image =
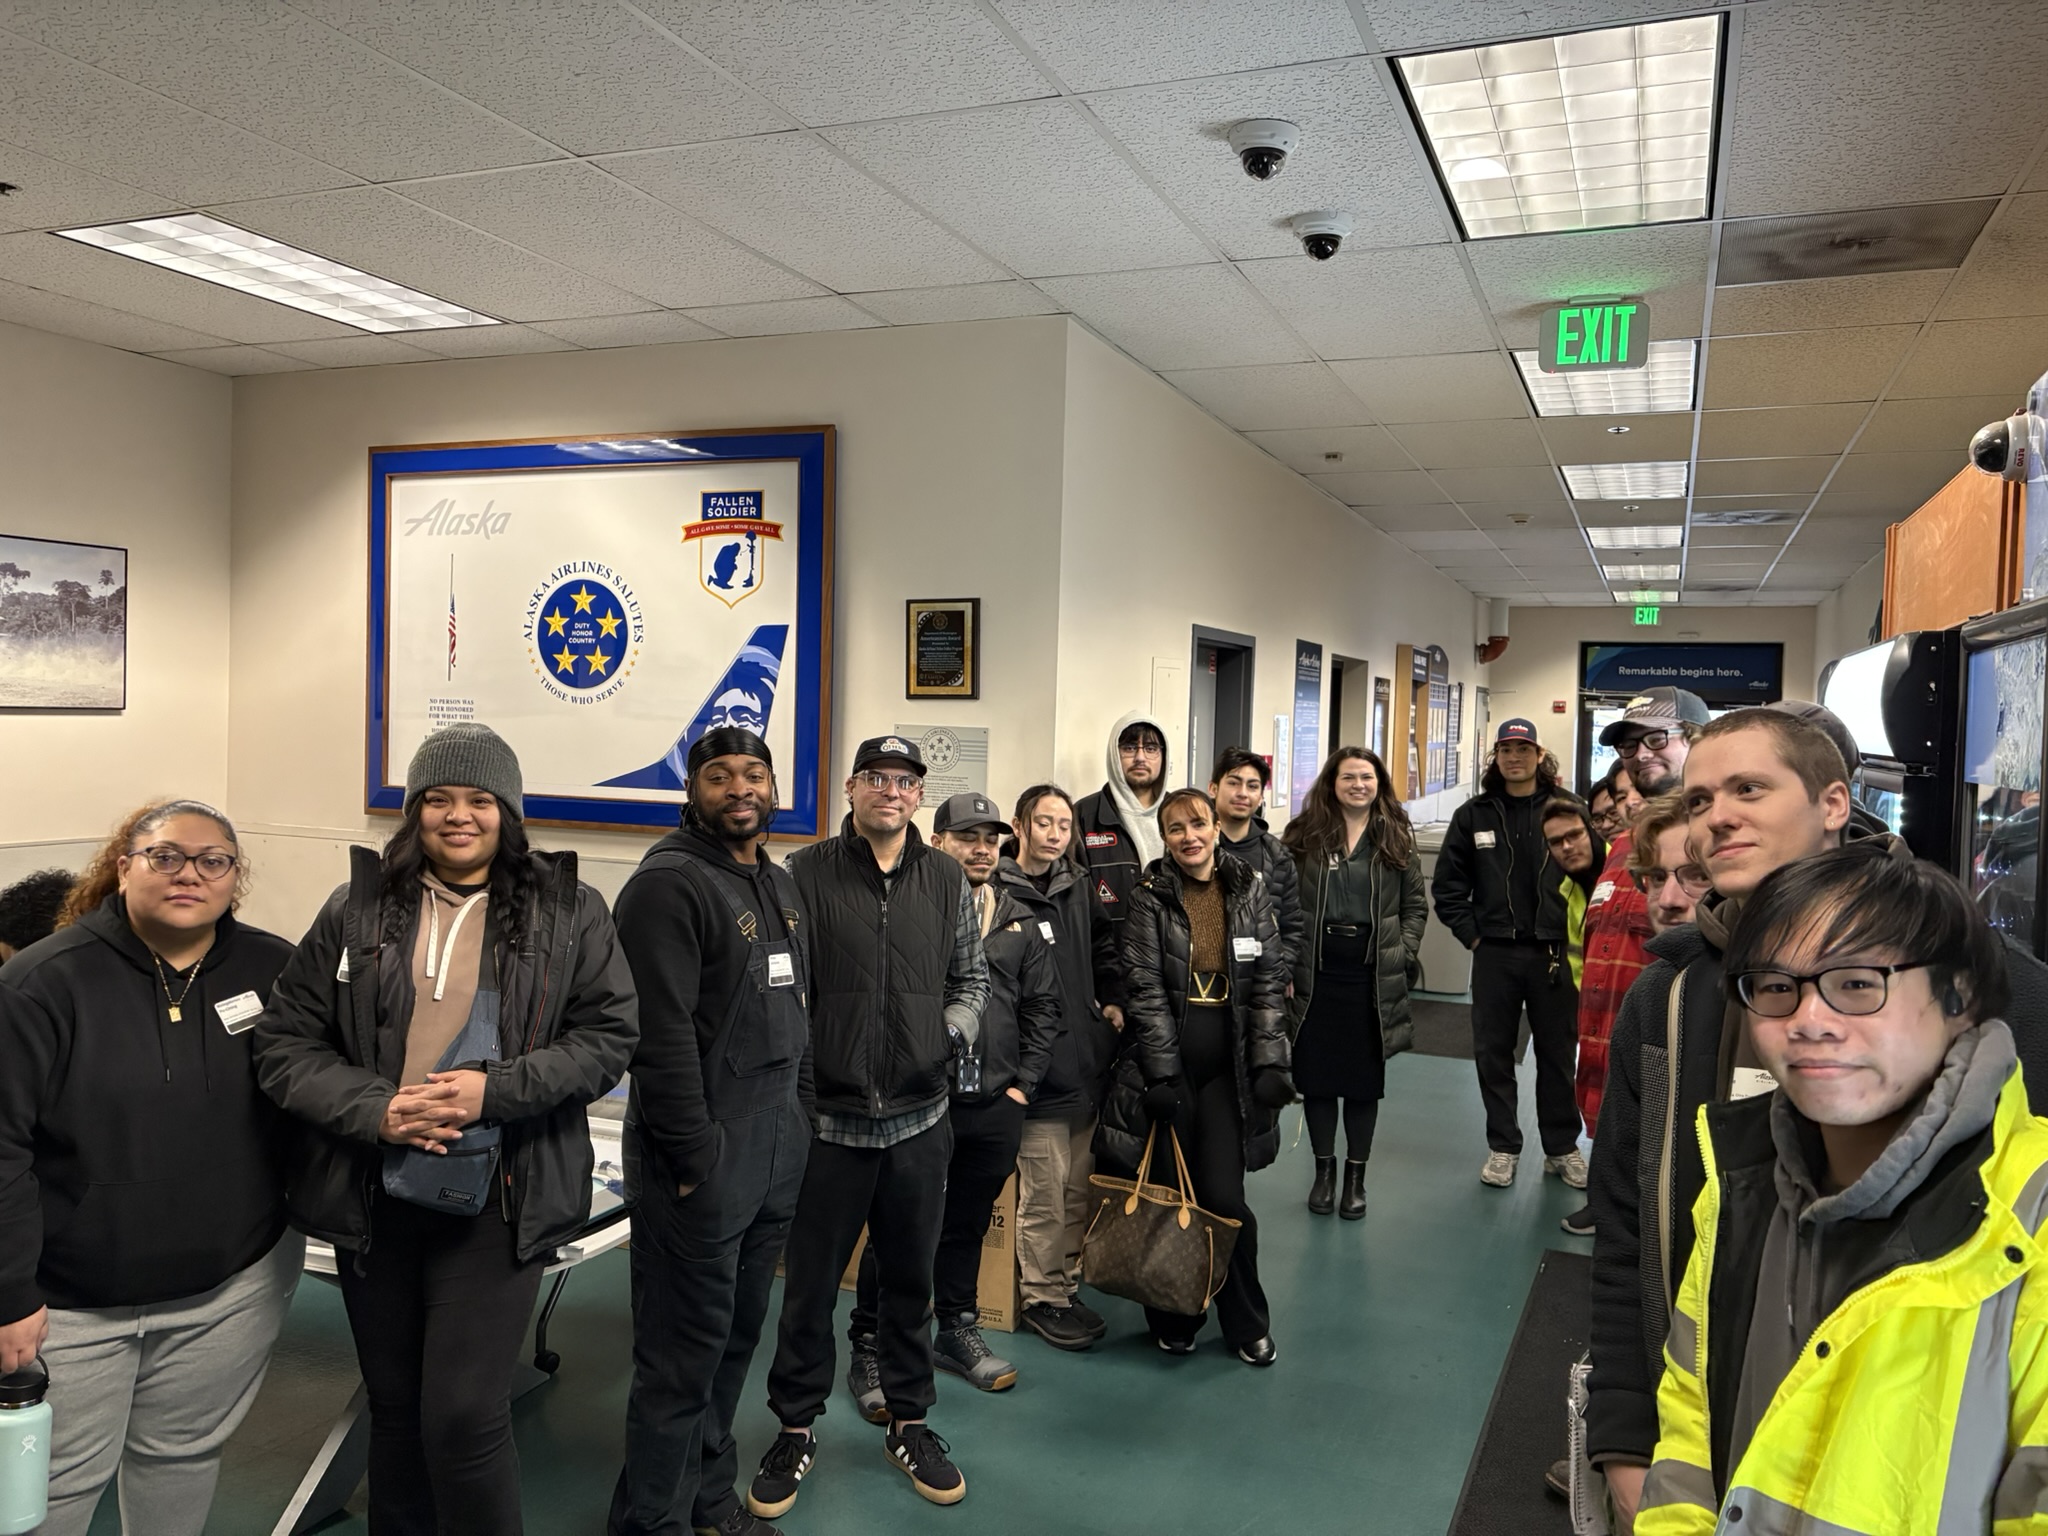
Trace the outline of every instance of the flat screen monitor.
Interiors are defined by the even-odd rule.
[[[2048,637],[2033,635],[1969,655],[1967,666],[1962,773],[1970,803],[1970,864],[1966,878],[1991,924],[2032,947],[2037,929],[2044,696],[2048,698]]]

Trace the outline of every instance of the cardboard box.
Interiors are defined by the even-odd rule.
[[[1022,1305],[1015,1245],[1017,1182],[1013,1172],[998,1195],[984,1242],[977,1282],[980,1327],[1007,1332],[1016,1332]],[[868,1236],[864,1227],[841,1280],[841,1290],[851,1291],[856,1288],[858,1269]]]

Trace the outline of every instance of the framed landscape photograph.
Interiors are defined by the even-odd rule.
[[[127,550],[123,548],[0,534],[0,709],[119,711],[126,705],[126,644]]]

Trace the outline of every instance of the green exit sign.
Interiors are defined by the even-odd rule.
[[[1544,310],[1539,322],[1538,362],[1542,371],[1552,373],[1643,368],[1647,361],[1648,309],[1640,298],[1605,301],[1580,301]]]
[[[1634,608],[1634,623],[1639,626],[1656,626],[1660,620],[1660,608],[1656,606],[1639,605]]]

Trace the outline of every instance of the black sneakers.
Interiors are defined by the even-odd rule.
[[[814,1464],[818,1444],[813,1434],[780,1431],[763,1457],[759,1469],[750,1486],[746,1501],[746,1510],[759,1519],[772,1520],[785,1514],[795,1504],[801,1481]]]
[[[1102,1316],[1075,1296],[1069,1301],[1069,1310],[1074,1318],[1087,1332],[1091,1339],[1099,1340],[1105,1337],[1108,1330],[1107,1322]]]
[[[965,1478],[949,1458],[950,1446],[926,1424],[919,1422],[892,1428],[885,1439],[885,1451],[891,1462],[910,1477],[917,1492],[928,1501],[942,1505],[955,1504],[965,1497]]]
[[[885,1394],[880,1381],[877,1341],[873,1335],[861,1335],[852,1339],[847,1378],[848,1390],[855,1399],[859,1415],[870,1424],[883,1425],[889,1422]]]
[[[755,1517],[743,1506],[736,1506],[716,1527],[693,1527],[693,1536],[782,1536],[776,1527]]]
[[[1026,1306],[1020,1315],[1021,1322],[1053,1347],[1070,1352],[1090,1350],[1095,1337],[1078,1314],[1077,1306],[1057,1307],[1039,1301]]]
[[[1590,1203],[1560,1219],[1560,1225],[1566,1233],[1579,1237],[1591,1237],[1594,1233],[1594,1223]]]

